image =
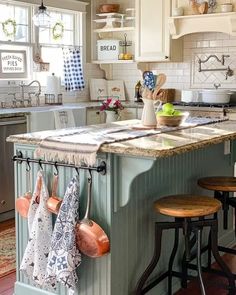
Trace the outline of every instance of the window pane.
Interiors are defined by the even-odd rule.
[[[60,76],[63,80],[63,57],[62,48],[56,48],[42,47],[41,50],[41,55],[44,62],[49,62],[50,64],[50,69],[48,75],[52,74],[50,73],[55,73],[56,76]],[[43,84],[46,84],[46,78],[44,82]],[[45,74],[44,75],[45,77]]]
[[[28,14],[26,9],[21,7],[15,7],[15,20],[17,24],[22,24],[27,25],[28,23]]]
[[[50,43],[50,29],[46,28],[39,28],[39,43]]]
[[[26,8],[19,6],[0,4],[0,18],[2,22],[2,26],[0,26],[0,40],[3,41],[8,41],[27,42],[29,41],[29,35],[28,30],[29,32],[28,21],[28,8]],[[15,35],[8,32],[13,32],[14,30],[14,24],[11,22],[15,22],[16,25],[15,30],[16,28],[16,33]],[[8,24],[4,22],[8,21]],[[5,31],[4,32],[3,25],[5,29]]]

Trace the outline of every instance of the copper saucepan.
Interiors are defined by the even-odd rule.
[[[53,180],[52,188],[52,192],[51,196],[48,200],[47,203],[47,207],[50,212],[56,214],[60,213],[59,212],[62,201],[61,199],[57,197],[58,179],[58,175],[54,175]]]
[[[24,194],[24,195],[17,198],[15,206],[17,211],[22,217],[26,218],[28,217],[28,213],[32,197],[32,194],[30,190],[29,191]],[[38,180],[37,178],[36,187],[36,192],[35,190],[36,196],[36,202],[39,203],[40,201],[40,199],[39,199],[42,183],[42,181],[41,176]],[[30,183],[30,175],[28,174],[29,176],[28,182]],[[30,170],[27,170],[27,172],[30,173]]]
[[[91,196],[92,182],[91,171],[90,173],[90,178],[88,178],[88,189],[87,206],[85,215],[83,219],[77,224],[76,231],[76,242],[79,249],[82,253],[88,256],[93,258],[100,257],[108,253],[110,249],[110,245],[109,240],[106,234],[103,230],[98,224],[91,220],[89,218],[91,203]]]

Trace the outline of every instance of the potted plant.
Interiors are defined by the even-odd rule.
[[[124,109],[124,107],[119,99],[114,100],[111,98],[107,98],[107,99],[103,101],[101,106],[100,109],[101,111],[105,111],[106,113],[106,123],[108,123],[113,122],[118,120],[120,116],[120,111]]]

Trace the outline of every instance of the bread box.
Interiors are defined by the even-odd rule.
[[[110,39],[104,39],[100,40],[97,40],[97,58],[99,61],[104,60],[118,60],[119,55],[120,51],[120,40]]]

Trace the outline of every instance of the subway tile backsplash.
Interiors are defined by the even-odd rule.
[[[155,74],[164,73],[167,75],[167,81],[164,87],[167,88],[176,88],[176,100],[179,100],[181,96],[181,90],[186,89],[192,89],[213,88],[215,83],[220,83],[222,88],[236,89],[236,37],[221,33],[199,33],[197,34],[191,34],[183,37],[184,47],[184,53],[183,62],[179,63],[171,63],[167,62],[159,63],[151,63],[150,68]],[[142,75],[141,71],[137,69],[137,63],[132,64],[113,64],[113,79],[124,80],[126,96],[128,100],[134,100],[134,88],[138,80],[142,80]],[[100,69],[98,65],[90,64],[86,64],[84,72],[85,74],[86,88],[81,92],[63,92],[64,102],[76,102],[89,100],[89,78],[104,78],[104,72]],[[225,72],[198,72],[198,58],[204,59],[211,54],[216,54],[220,59],[222,54],[228,54],[231,56],[225,60],[225,66],[223,66],[214,59],[210,59],[208,63],[204,64],[204,68],[217,68],[230,66],[235,71],[235,75],[225,80]],[[0,101],[4,100],[9,92],[18,92],[20,87],[2,88],[0,90]]]

